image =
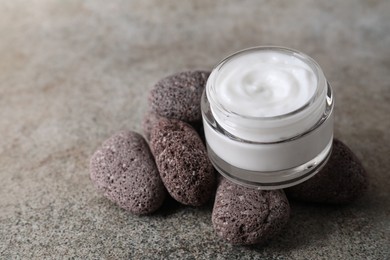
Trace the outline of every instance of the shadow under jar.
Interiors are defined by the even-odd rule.
[[[333,111],[334,103],[331,88],[318,64],[310,57],[298,51],[281,47],[256,47],[238,52],[221,61],[213,70],[207,82],[202,98],[201,105],[207,149],[211,162],[222,175],[236,183],[261,189],[280,189],[296,185],[312,177],[322,168],[329,158],[332,149],[333,131]]]

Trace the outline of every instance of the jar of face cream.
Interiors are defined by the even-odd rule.
[[[284,188],[298,184],[315,175],[325,164],[331,153],[333,137],[333,108],[334,104],[332,90],[318,64],[308,56],[298,51],[280,47],[257,47],[238,52],[226,58],[215,67],[209,77],[202,98],[202,114],[208,154],[216,169],[224,176],[237,183],[262,189],[277,189]]]

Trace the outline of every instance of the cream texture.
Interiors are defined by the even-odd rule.
[[[267,50],[256,52],[244,53],[236,57],[223,65],[216,80],[215,91],[218,103],[227,110],[242,116],[257,117],[272,117],[287,114],[296,110],[303,106],[308,102],[315,92],[317,81],[316,76],[310,67],[304,62],[295,56],[280,52]]]

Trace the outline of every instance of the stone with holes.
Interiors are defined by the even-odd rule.
[[[187,71],[185,72],[180,72],[162,79],[155,84],[150,93],[149,98],[149,103],[150,101],[152,111],[158,115],[163,117],[181,120],[187,122],[201,122],[201,110],[200,106],[202,93],[205,87],[208,77],[210,73],[205,71]]]
[[[290,215],[290,207],[287,198],[282,190],[260,190],[246,187],[235,184],[225,178],[221,178],[217,191],[212,214],[212,222],[215,230],[218,235],[229,243],[239,245],[246,245],[262,243],[268,239],[278,234],[287,223]]]
[[[338,139],[334,139],[332,153],[327,163],[321,171],[308,180],[298,185],[286,189],[286,193],[289,198],[312,202],[335,204],[343,204],[351,202],[363,195],[368,186],[368,180],[366,172],[359,160],[347,146]]]
[[[161,116],[150,110],[145,113],[142,123],[143,133],[145,137],[149,142],[150,138],[150,134],[155,125],[160,119],[165,118]],[[203,125],[202,121],[194,121],[196,122],[191,122],[189,123],[197,132],[201,138],[203,143],[205,143],[205,139],[204,134]]]
[[[214,169],[209,160],[205,147],[196,131],[188,124],[178,120],[164,118],[159,121],[152,130],[150,138],[150,143],[151,149],[155,157],[156,163],[165,186],[172,197],[179,202],[186,205],[199,206],[205,203],[209,199],[213,192],[215,187],[215,182]]]
[[[166,195],[166,191],[161,180],[156,166],[153,157],[147,144],[143,137],[137,133],[129,131],[123,131],[114,135],[104,142],[101,148],[95,152],[90,161],[90,177],[96,188],[102,192],[104,196],[114,202],[122,208],[136,214],[147,214],[156,211],[162,204]]]

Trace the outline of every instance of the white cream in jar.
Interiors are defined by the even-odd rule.
[[[333,136],[333,102],[332,91],[324,76],[323,72],[316,62],[306,55],[296,51],[279,47],[258,47],[236,53],[222,61],[212,72],[208,80],[202,99],[202,113],[207,146],[209,155],[211,160],[219,172],[232,180],[245,185],[254,186],[265,189],[274,189],[287,187],[295,185],[311,177],[324,165],[331,151]]]

